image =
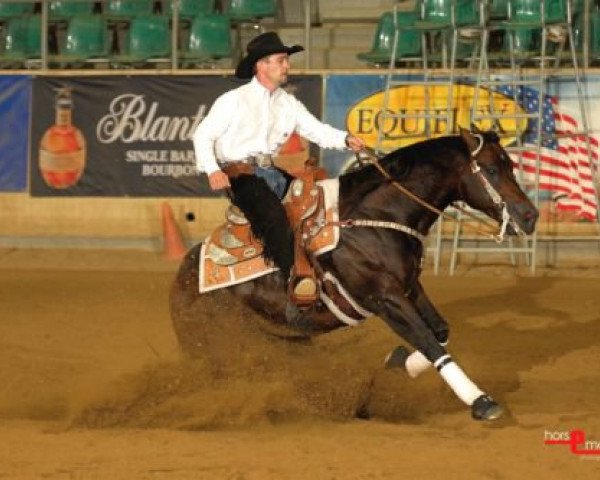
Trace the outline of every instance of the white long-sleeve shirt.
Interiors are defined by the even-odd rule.
[[[258,154],[276,154],[280,148],[294,131],[323,148],[347,149],[345,141],[347,132],[336,129],[319,121],[292,95],[279,88],[271,93],[254,77],[251,82],[221,95],[214,103],[209,112],[194,132],[193,141],[198,170],[210,174],[220,169],[217,160],[222,164],[239,161]]]

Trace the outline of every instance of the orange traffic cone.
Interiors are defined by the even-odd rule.
[[[172,209],[168,202],[162,202],[162,220],[164,247],[164,255],[166,259],[180,261],[184,256],[187,250],[183,242],[181,235],[174,218]]]

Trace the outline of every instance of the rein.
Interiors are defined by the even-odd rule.
[[[489,229],[483,230],[464,225],[470,230],[477,234],[482,234],[493,239],[498,243],[502,242],[506,232],[506,228],[511,220],[506,204],[502,198],[483,174],[481,168],[477,162],[476,157],[480,152],[484,144],[483,136],[479,134],[474,134],[479,140],[479,145],[471,154],[471,171],[480,181],[495,205],[502,209],[502,222],[499,233],[495,233],[493,225],[475,215],[457,204],[452,206],[465,215],[476,221],[484,224]],[[376,167],[383,177],[390,181],[392,185],[406,196],[425,208],[445,219],[458,222],[456,218],[440,210],[413,193],[391,177],[379,162],[379,157],[375,155],[371,149],[364,148],[363,151],[371,161],[365,162],[360,158],[358,153],[356,153],[357,160],[362,166],[366,163],[371,164]],[[373,222],[376,223],[392,223],[403,228],[393,228],[404,232],[407,229],[411,230],[410,234],[422,240],[424,236],[415,230],[405,226],[391,222]],[[358,226],[357,220],[350,220],[346,223],[352,223]],[[518,226],[513,221],[513,226],[518,233],[519,231]],[[388,226],[386,228],[392,228]]]

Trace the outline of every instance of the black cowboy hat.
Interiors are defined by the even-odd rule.
[[[249,42],[246,49],[248,54],[240,61],[236,69],[235,74],[236,78],[245,79],[253,78],[253,68],[256,62],[261,59],[270,55],[278,53],[286,53],[289,55],[305,50],[301,45],[294,45],[290,47],[284,45],[276,32],[266,32],[256,37]]]

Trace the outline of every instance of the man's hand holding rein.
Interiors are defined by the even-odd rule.
[[[220,190],[231,187],[228,176],[221,170],[218,170],[208,175],[208,179],[210,187],[213,191]]]
[[[357,153],[363,150],[365,146],[365,145],[364,141],[360,138],[349,134],[346,137],[345,142],[348,147],[354,152]]]

